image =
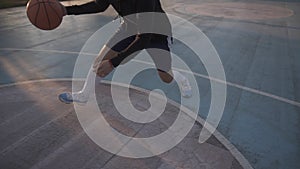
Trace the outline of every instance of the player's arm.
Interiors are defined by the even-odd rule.
[[[95,0],[81,5],[77,5],[67,6],[65,7],[66,11],[66,15],[73,15],[88,14],[97,13],[105,11],[109,6],[109,2],[108,4],[107,0]]]

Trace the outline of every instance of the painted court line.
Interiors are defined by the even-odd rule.
[[[237,88],[248,92],[260,95],[271,98],[275,100],[276,100],[290,104],[295,106],[300,107],[300,102],[299,102],[282,97],[269,93],[255,89],[244,86],[234,83],[207,76],[203,74],[192,72],[187,71],[182,69],[176,69],[176,70],[187,73],[191,73],[196,76],[213,81],[220,83],[225,84],[229,86]],[[13,48],[0,48],[0,51],[18,51],[37,52],[48,52],[53,53],[72,54],[82,54],[92,56],[98,55],[94,53],[75,52],[69,51],[48,50],[38,49],[31,49]],[[152,65],[154,64],[134,59],[133,60],[133,61],[145,64]]]

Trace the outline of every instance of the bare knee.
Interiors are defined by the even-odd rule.
[[[104,45],[102,49],[100,51],[96,59],[99,63],[101,60],[106,60],[111,59],[117,56],[118,54],[119,53],[115,51],[108,47],[109,46]]]
[[[162,81],[166,83],[171,83],[173,80],[172,74],[171,76],[169,73],[162,71],[158,70],[158,73]]]

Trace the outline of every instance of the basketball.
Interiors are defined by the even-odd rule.
[[[30,0],[27,4],[26,10],[27,16],[31,23],[38,28],[44,30],[52,30],[58,27],[61,23],[63,18],[64,12],[64,8],[60,3],[59,1],[55,0]]]

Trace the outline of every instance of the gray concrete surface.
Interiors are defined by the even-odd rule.
[[[300,51],[300,24],[299,20],[300,3],[296,1],[233,1],[224,5],[222,0],[208,1],[180,1],[163,1],[168,12],[189,20],[202,30],[209,38],[217,50],[219,54],[224,67],[228,84],[228,92],[225,110],[218,129],[246,158],[255,169],[295,169],[300,167],[299,128],[300,92],[300,61],[299,57]],[[30,24],[25,16],[24,8],[13,8],[0,11],[0,32],[1,36],[0,51],[0,84],[6,84],[38,79],[61,78],[71,78],[74,66],[78,53],[88,38],[103,25],[111,21],[114,17],[113,13],[79,16],[69,16],[65,17],[62,25],[56,30],[47,32],[38,30]],[[184,48],[180,43],[174,42],[173,51],[181,57],[192,67],[194,72],[203,75],[207,74],[200,61],[195,61],[192,53]],[[202,118],[206,117],[210,102],[209,81],[200,77],[196,77],[199,84],[199,89],[201,93],[201,105],[199,114]],[[146,88],[150,89],[154,86],[166,87],[157,80],[154,72],[148,71],[136,78],[133,85],[140,86],[150,83]],[[14,112],[24,111],[35,105],[36,97],[29,101],[22,102],[19,109],[12,104],[1,108],[1,119],[10,116]],[[166,91],[168,97],[176,101],[179,97],[178,92],[172,92],[176,85]],[[2,150],[11,145],[0,140]],[[35,129],[23,127],[29,132]],[[14,131],[6,132],[13,136]],[[36,123],[45,123],[45,121],[39,121]],[[212,2],[217,4],[206,4]],[[147,75],[147,79],[142,77]],[[4,130],[11,127],[7,126]]]
[[[58,102],[57,95],[71,87],[71,82],[65,81],[54,81],[42,81],[16,85],[1,87],[1,96],[7,98],[0,101],[1,110],[5,110],[6,114],[2,113],[1,124],[1,147],[0,164],[1,168],[9,169],[44,168],[50,169],[57,168],[63,169],[72,168],[98,168],[117,169],[121,168],[162,169],[174,168],[197,169],[213,168],[236,169],[242,168],[240,164],[225,146],[219,141],[215,137],[211,137],[208,141],[202,144],[198,144],[198,137],[201,127],[201,123],[196,123],[184,140],[174,148],[158,156],[139,159],[126,158],[115,155],[102,149],[90,139],[80,126],[73,105],[68,105]],[[112,98],[110,94],[110,85],[106,84],[96,86],[98,104],[105,118],[111,127],[125,135],[134,137],[145,138],[156,135],[165,130],[173,123],[179,113],[179,109],[171,103],[168,103],[163,115],[154,121],[146,124],[132,122],[122,116],[113,105]],[[142,111],[148,108],[148,93],[134,90],[130,90],[132,104]],[[118,87],[118,90],[125,90],[125,87]],[[16,104],[23,107],[15,108]],[[87,108],[86,111],[94,111]]]

